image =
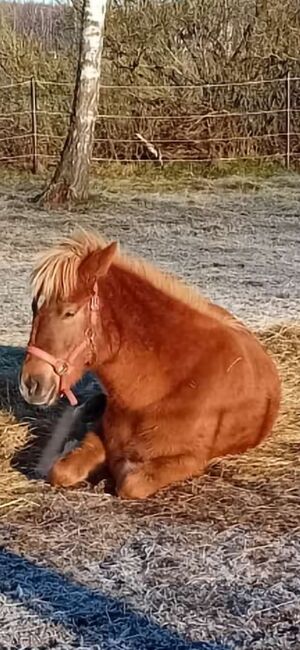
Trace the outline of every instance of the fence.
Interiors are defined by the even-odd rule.
[[[102,85],[96,126],[93,159],[94,164],[110,162],[134,163],[151,161],[143,143],[137,137],[138,132],[158,150],[164,163],[202,163],[229,162],[241,160],[279,161],[288,168],[300,158],[299,138],[300,134],[300,77],[287,77],[278,79],[208,84],[203,85],[125,86]],[[29,166],[35,174],[41,166],[56,163],[68,126],[73,88],[71,84],[32,79],[0,87],[0,163]]]

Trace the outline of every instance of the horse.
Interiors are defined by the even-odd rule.
[[[80,484],[105,465],[114,479],[117,496],[128,499],[144,499],[171,484],[201,475],[211,460],[242,453],[260,444],[271,431],[277,417],[281,398],[281,384],[275,364],[256,337],[243,323],[225,309],[211,302],[175,276],[163,272],[144,260],[122,253],[117,242],[108,243],[99,235],[91,231],[80,231],[40,255],[31,276],[33,314],[30,338],[20,375],[20,390],[23,397],[31,405],[50,406],[63,394],[76,404],[71,387],[88,371],[95,372],[108,393],[108,403],[99,427],[88,430],[80,445],[54,463],[46,477],[53,486],[68,488]]]

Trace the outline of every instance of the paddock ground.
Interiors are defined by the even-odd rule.
[[[46,212],[27,202],[35,187],[24,180],[0,187],[1,242],[0,247],[0,545],[0,649],[37,650],[73,648],[131,650],[290,650],[300,648],[300,410],[300,184],[298,175],[284,175],[258,183],[242,183],[227,180],[207,183],[202,190],[189,189],[164,192],[106,191],[102,197],[95,186],[91,203],[75,210]],[[128,250],[148,258],[198,286],[202,292],[237,314],[257,331],[277,362],[285,385],[282,412],[273,437],[260,448],[239,458],[230,458],[212,465],[203,477],[166,490],[144,503],[124,503],[104,491],[104,485],[60,492],[30,478],[30,470],[36,461],[36,440],[50,432],[56,413],[32,411],[21,401],[15,384],[30,321],[30,302],[28,279],[35,251],[56,242],[61,235],[71,233],[76,225],[97,229],[109,238],[118,238]],[[23,451],[29,440],[30,453]]]

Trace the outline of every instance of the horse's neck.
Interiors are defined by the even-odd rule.
[[[169,378],[166,368],[166,359],[168,352],[165,342],[169,335],[168,330],[173,327],[170,322],[176,315],[176,309],[180,318],[181,305],[176,305],[173,299],[151,285],[149,281],[126,269],[114,266],[110,271],[100,290],[102,305],[102,333],[99,339],[99,374],[110,393],[116,397],[128,407],[138,408],[141,397],[145,401],[153,401],[166,391]],[[104,352],[106,361],[102,363]],[[109,348],[110,354],[106,353]]]
[[[170,321],[170,309],[173,313],[176,308],[174,299],[153,285],[149,280],[126,268],[113,266],[100,292],[103,297],[104,309],[120,333],[121,337],[126,339],[128,345],[136,350],[141,346],[151,345],[156,339],[158,333],[161,339],[163,323]],[[177,305],[177,309],[182,307]]]

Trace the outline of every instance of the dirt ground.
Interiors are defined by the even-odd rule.
[[[1,239],[0,248],[0,544],[0,649],[35,649],[192,650],[296,650],[300,649],[300,409],[300,177],[286,175],[256,184],[215,180],[202,190],[161,193],[96,193],[89,205],[76,210],[46,213],[26,201],[33,188],[24,182],[0,188]],[[30,318],[29,274],[35,252],[57,241],[62,234],[71,233],[76,225],[97,229],[108,238],[117,238],[132,252],[146,257],[197,285],[202,292],[229,309],[258,330],[277,362],[284,381],[284,399],[281,417],[273,438],[258,450],[242,457],[215,463],[203,477],[165,491],[144,503],[125,503],[106,492],[103,484],[60,493],[29,477],[36,458],[36,442],[24,456],[24,445],[34,430],[37,437],[50,431],[57,412],[30,410],[18,395],[17,376],[28,334]]]

